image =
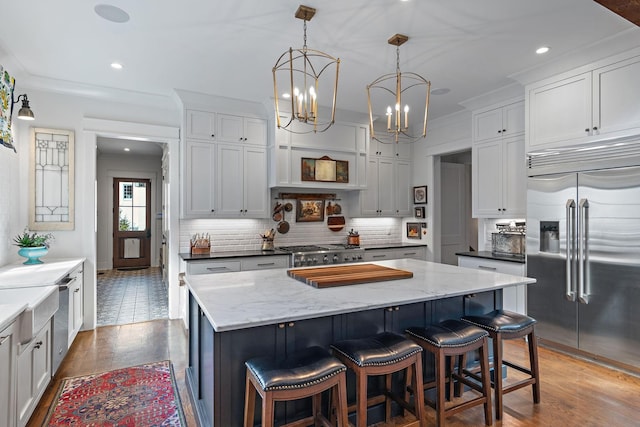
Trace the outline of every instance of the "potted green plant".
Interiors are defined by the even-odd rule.
[[[39,258],[47,254],[50,243],[54,236],[50,233],[44,234],[40,234],[36,232],[30,232],[26,227],[22,234],[16,235],[13,240],[16,246],[20,247],[18,254],[28,259],[23,264],[39,264],[43,262]]]

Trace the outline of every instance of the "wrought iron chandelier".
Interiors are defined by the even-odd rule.
[[[409,40],[409,36],[397,34],[388,39],[388,43],[396,46],[396,72],[380,76],[367,86],[367,90],[371,138],[383,143],[410,143],[426,136],[426,132],[429,98],[431,83],[418,74],[410,72],[404,73],[400,72],[400,46]],[[374,121],[382,111],[386,117],[386,129],[376,132],[374,128]],[[423,119],[419,126],[409,126],[409,112],[413,116]],[[404,100],[415,104],[410,108],[408,103],[403,103]],[[378,122],[378,128],[381,129],[382,123]],[[424,111],[420,110],[424,105]]]
[[[334,122],[340,59],[317,50],[309,49],[307,45],[307,21],[311,21],[317,10],[301,4],[296,12],[295,17],[304,21],[304,43],[301,49],[290,48],[280,56],[273,68],[274,93],[277,127],[295,133],[325,132]],[[319,105],[327,105],[330,101],[332,106],[330,112],[322,117],[319,111]],[[279,101],[281,97],[285,107],[289,103],[289,111],[281,110]],[[335,66],[335,79],[331,81],[333,74],[332,70]],[[279,88],[284,91],[279,93]]]

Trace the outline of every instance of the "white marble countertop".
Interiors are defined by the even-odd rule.
[[[25,297],[25,300],[18,302],[7,303],[3,302],[0,306],[0,334],[4,328],[8,326],[27,308],[28,304]],[[3,298],[0,291],[0,299]]]
[[[46,286],[55,284],[62,279],[65,275],[85,261],[85,258],[66,258],[54,259],[47,258],[43,264],[29,265],[24,265],[20,261],[0,267],[0,288],[21,288],[42,286]]]
[[[411,271],[415,277],[408,279],[317,289],[287,276],[287,269],[276,269],[187,276],[187,284],[215,330],[219,332],[311,318],[328,316],[423,301],[433,300],[479,292],[490,291],[512,286],[535,283],[534,279],[411,259],[378,261],[374,264]]]

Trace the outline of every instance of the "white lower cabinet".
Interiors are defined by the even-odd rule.
[[[83,306],[83,266],[81,265],[73,271],[70,275],[74,280],[69,285],[69,298],[68,337],[68,346],[70,347],[82,326],[84,313]]]
[[[458,256],[458,266],[463,267],[478,269],[519,276],[525,276],[525,264],[516,262],[495,260],[464,256]],[[517,285],[519,286],[510,287],[503,289],[503,309],[523,314],[526,314],[526,285]]]
[[[255,270],[279,268],[285,268],[289,266],[289,255],[272,255],[266,256],[240,257],[232,259],[216,259],[197,261],[187,261],[187,273],[190,275],[209,274]]]
[[[22,427],[26,425],[32,413],[50,381],[51,377],[51,321],[47,323],[28,344],[19,348],[17,358],[17,391],[16,395],[17,405],[17,423],[18,427]]]
[[[416,246],[414,247],[386,248],[366,249],[363,257],[363,261],[368,262],[395,259],[401,259],[408,258],[422,260],[426,260],[426,246]]]
[[[16,370],[15,368],[17,356],[16,331],[16,324],[15,322],[0,331],[0,426],[15,426],[15,398]]]

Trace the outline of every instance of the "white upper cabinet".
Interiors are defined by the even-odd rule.
[[[526,212],[526,179],[525,164],[524,141],[522,137],[514,138],[477,144],[472,147],[472,213],[474,218],[524,217]]]
[[[184,188],[183,195],[183,217],[196,218],[211,218],[215,217],[216,211],[216,203],[214,197],[215,193],[214,189],[216,184],[214,170],[216,155],[216,145],[206,142],[187,140],[184,148],[185,156],[184,155],[185,166],[182,172],[182,177]]]
[[[349,211],[354,217],[401,217],[410,216],[411,212],[410,186],[411,178],[411,162],[386,158],[377,158],[371,156],[368,163],[367,172],[367,189],[352,194],[353,202]]]
[[[342,122],[333,124],[326,132],[297,134],[293,132],[309,130],[307,126],[297,123],[292,124],[293,133],[279,128],[275,130],[275,143],[270,148],[270,158],[269,187],[280,187],[335,190],[352,190],[365,188],[367,184],[365,180],[367,165],[367,150],[369,146],[369,138],[368,125],[363,124]],[[348,180],[336,181],[318,181],[310,180],[302,175],[302,158],[320,159],[326,156],[333,160],[344,162],[348,165]]]
[[[620,59],[602,66],[593,66],[591,70],[573,74],[569,73],[529,85],[526,90],[527,153],[540,149],[576,146],[606,140],[611,140],[640,134],[640,66],[640,55],[626,59]]]
[[[526,210],[526,179],[524,137],[524,101],[514,101],[501,106],[493,106],[473,112],[472,179],[472,215],[476,218],[524,217]]]
[[[196,110],[186,110],[185,115],[185,128],[186,137],[190,139],[197,139],[210,141],[214,141],[216,138],[216,114],[212,112]]]
[[[218,114],[217,127],[218,131],[217,140],[227,142],[241,142],[247,144],[267,146],[267,124],[266,120],[255,118],[223,114]]]
[[[219,144],[217,154],[216,180],[217,208],[216,217],[237,218],[264,218],[268,216],[268,191],[266,179],[266,148],[259,147]]]
[[[506,137],[518,135],[524,133],[524,101],[520,101],[503,106],[474,112],[473,117],[473,140],[476,143],[500,139]]]

